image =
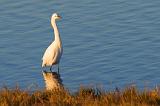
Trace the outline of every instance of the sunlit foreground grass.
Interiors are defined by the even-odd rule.
[[[120,90],[116,88],[115,90],[107,92],[107,91],[98,88],[90,87],[80,87],[80,89],[75,93],[71,93],[67,90],[61,89],[62,90],[46,91],[40,90],[39,92],[38,90],[31,93],[30,91],[21,90],[17,87],[14,89],[10,90],[6,87],[0,90],[0,106],[19,106],[17,105],[26,106],[43,106],[56,106],[54,105],[63,106],[136,106],[134,105],[141,106],[156,106],[160,105],[160,92],[158,89],[148,90],[139,91],[136,87],[128,87],[122,90]]]

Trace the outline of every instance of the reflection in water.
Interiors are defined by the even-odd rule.
[[[59,89],[63,87],[62,80],[60,76],[61,75],[55,72],[50,72],[44,71],[42,72],[46,87],[46,90],[50,90]]]

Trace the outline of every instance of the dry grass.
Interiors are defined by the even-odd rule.
[[[113,91],[108,92],[103,90],[99,88],[89,87],[80,87],[80,88],[76,93],[72,93],[72,95],[68,90],[60,89],[62,90],[47,91],[43,91],[43,90],[31,92],[27,91],[21,90],[17,87],[16,88],[11,90],[5,87],[6,88],[1,89],[0,92],[0,106],[159,106],[160,104],[160,90],[158,89],[148,90],[140,91],[135,87],[128,87],[122,90],[120,90],[117,88]]]

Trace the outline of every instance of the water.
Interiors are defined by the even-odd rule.
[[[60,65],[60,71],[65,87],[75,91],[80,85],[96,85],[94,84],[102,85],[106,89],[111,89],[117,86],[121,88],[133,83],[137,85],[140,88],[144,88],[144,86],[153,87],[160,83],[160,39],[160,1],[158,0],[151,1],[147,0],[136,0],[132,1],[124,0],[111,0],[113,1],[105,0],[83,0],[79,1],[71,0],[67,1],[63,0],[57,1],[45,0],[28,0],[24,1],[16,0],[1,0],[0,3],[0,58],[0,86],[6,85],[13,88],[17,83],[22,88],[30,87],[35,84],[37,84],[39,88],[43,88],[44,84],[41,71],[41,59],[44,51],[53,39],[53,31],[50,24],[50,17],[54,12],[58,12],[63,17],[62,20],[57,22],[61,34],[64,50]]]

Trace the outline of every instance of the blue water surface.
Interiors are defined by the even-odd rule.
[[[80,85],[98,85],[102,86],[106,89],[111,89],[117,87],[122,88],[131,84],[135,84],[140,88],[147,86],[151,88],[159,84],[160,82],[160,14],[160,1],[158,0],[151,1],[147,0],[135,0],[131,1],[127,0],[82,0],[78,1],[74,0],[56,0],[58,1],[50,0],[1,0],[0,3],[0,73],[0,87],[6,85],[12,88],[17,84],[22,88],[26,89],[35,86],[44,89],[44,83],[42,75],[41,59],[45,50],[54,39],[53,30],[50,23],[50,18],[53,12],[57,12],[62,16],[62,20],[57,22],[62,39],[64,51],[60,65],[60,71],[65,87],[75,91]]]

